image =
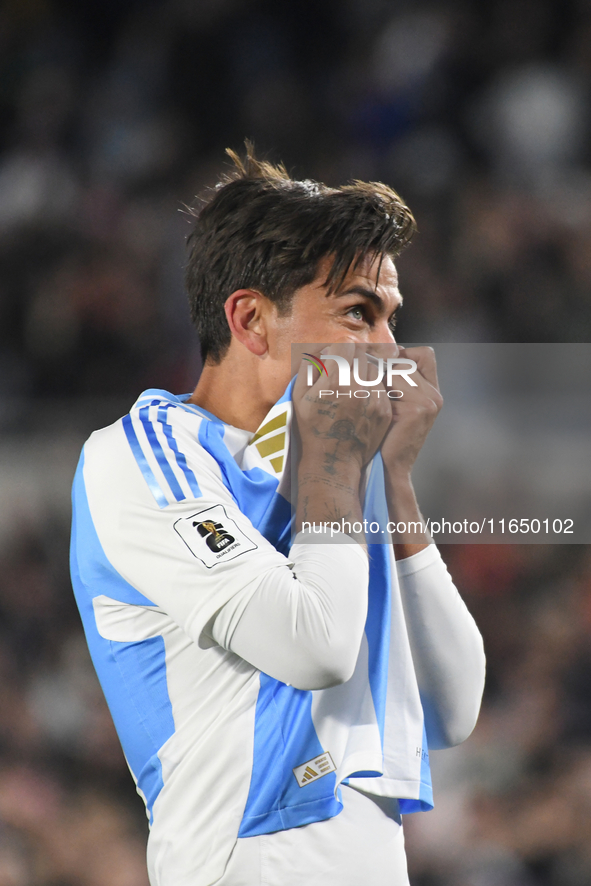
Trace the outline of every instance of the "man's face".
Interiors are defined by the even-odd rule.
[[[278,398],[288,383],[291,373],[291,345],[295,343],[336,343],[347,342],[363,344],[394,343],[393,326],[395,314],[402,303],[395,266],[391,259],[385,255],[380,266],[379,258],[368,258],[356,268],[351,269],[340,288],[329,295],[324,284],[330,265],[329,258],[320,262],[318,274],[313,282],[294,292],[291,314],[285,317],[276,316],[272,338],[269,342],[269,354],[273,359],[277,373]]]

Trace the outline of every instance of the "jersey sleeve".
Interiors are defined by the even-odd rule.
[[[369,571],[368,558],[362,547],[343,534],[337,533],[330,543],[318,544],[318,536],[309,532],[299,532],[289,553],[295,568],[290,576],[286,570],[276,569],[256,578],[254,590],[247,588],[237,594],[220,610],[211,628],[212,635],[221,646],[234,652],[253,665],[276,679],[300,689],[323,689],[345,682],[351,678],[357,661],[367,614],[367,599]]]
[[[166,483],[166,474],[147,459],[145,452],[134,453],[123,423],[118,423],[92,435],[85,445],[75,498],[79,515],[86,509],[89,531],[95,532],[105,564],[120,580],[110,581],[107,597],[159,608],[172,618],[191,639],[203,646],[212,645],[202,630],[226,603],[246,588],[255,586],[253,580],[271,570],[291,571],[292,563],[265,539],[239,509],[214,459],[196,443],[195,437],[176,430],[174,442],[182,459],[169,460],[166,467],[178,484]],[[129,598],[125,588],[135,589],[139,596]],[[104,592],[97,588],[88,588],[92,595]],[[150,473],[142,468],[142,454]],[[191,472],[192,482],[182,482]]]
[[[473,618],[457,590],[436,546],[431,544],[417,554],[397,562],[397,570],[405,616],[415,669],[425,713],[427,732],[430,746],[434,749],[453,746],[465,740],[474,728],[479,712],[484,687],[485,671],[485,658],[482,638]]]

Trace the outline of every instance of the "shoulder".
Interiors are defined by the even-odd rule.
[[[85,484],[93,487],[96,492],[117,499],[122,497],[140,499],[160,509],[192,499],[199,498],[213,486],[218,490],[223,478],[217,462],[203,445],[202,438],[211,419],[168,392],[157,390],[149,390],[140,395],[130,412],[113,424],[93,433],[84,446],[82,459]]]

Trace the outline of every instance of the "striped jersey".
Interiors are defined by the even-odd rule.
[[[339,784],[344,781],[379,795],[399,798],[402,813],[431,808],[432,795],[423,712],[410,650],[391,545],[371,543],[368,616],[355,672],[349,682],[329,689],[306,691],[281,683],[215,643],[207,632],[218,611],[245,587],[276,566],[290,567],[291,519],[289,437],[291,417],[291,386],[254,434],[227,425],[187,399],[159,390],[147,390],[123,419],[91,435],[84,447],[74,481],[71,565],[73,585],[91,653],[133,777],[149,816],[148,865],[152,886],[208,886],[222,875],[237,838],[269,833],[331,818],[341,811]],[[364,518],[386,525],[387,513],[380,455],[373,460],[366,484]]]

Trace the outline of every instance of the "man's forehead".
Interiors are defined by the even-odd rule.
[[[357,264],[351,267],[339,288],[340,293],[361,282],[366,287],[377,291],[385,289],[398,289],[398,275],[393,260],[387,255],[367,255]],[[327,257],[321,260],[315,285],[324,285],[333,261]]]
[[[367,284],[371,284],[374,289],[391,288],[397,289],[398,285],[398,275],[394,264],[391,258],[385,254],[381,256],[366,256],[359,265],[349,270],[343,285],[344,289],[353,282],[358,282],[361,278]]]

